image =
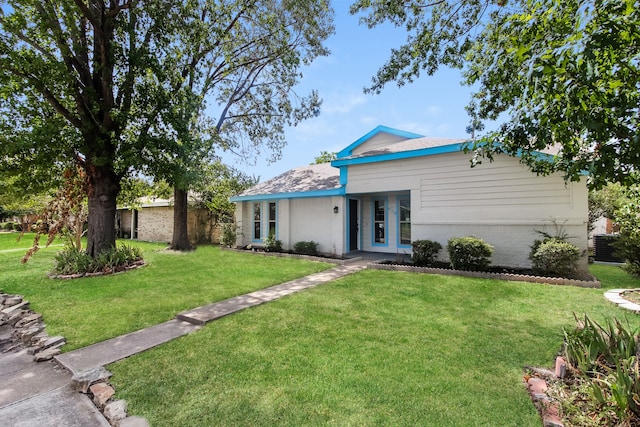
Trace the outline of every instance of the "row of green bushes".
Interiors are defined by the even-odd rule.
[[[319,255],[318,248],[319,243],[312,241],[301,241],[296,243],[295,243],[292,251],[289,251],[289,253],[304,255],[315,256]],[[282,242],[273,236],[268,237],[264,242],[263,249],[267,252],[283,252]]]
[[[580,251],[578,247],[566,241],[564,236],[553,236],[545,235],[544,239],[533,241],[529,257],[532,262],[533,270],[542,274],[557,275],[565,277],[570,276],[575,273],[580,255]],[[459,270],[474,271],[486,271],[490,265],[493,252],[493,247],[482,239],[468,236],[448,239],[447,250],[452,268]],[[412,243],[413,254],[411,259],[416,266],[430,267],[439,266],[438,255],[443,246],[438,242],[427,240],[417,240]]]

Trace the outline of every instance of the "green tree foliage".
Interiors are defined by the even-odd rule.
[[[317,164],[328,163],[332,161],[337,159],[337,152],[321,151],[320,155],[314,158],[314,162],[310,164]]]
[[[251,187],[258,183],[258,178],[250,176],[238,170],[228,166],[219,161],[216,161],[204,166],[200,178],[193,186],[193,190],[196,201],[196,205],[205,209],[208,213],[210,222],[214,226],[220,223],[233,222],[234,220],[235,204],[229,201],[230,197],[234,196]]]
[[[627,199],[621,207],[616,211],[615,220],[620,228],[619,239],[616,245],[617,252],[625,259],[626,263],[625,269],[631,274],[640,277],[640,187],[636,186],[625,189],[625,194]]]
[[[316,92],[301,97],[293,90],[301,78],[300,67],[310,63],[318,56],[329,54],[322,42],[333,32],[333,13],[326,1],[209,1],[189,2],[178,11],[172,28],[173,40],[158,61],[162,63],[149,83],[149,88],[161,107],[160,121],[154,126],[141,128],[144,139],[161,140],[161,144],[153,143],[149,145],[162,147],[162,155],[149,151],[148,173],[173,185],[175,199],[173,249],[188,249],[186,213],[187,191],[199,177],[202,167],[216,150],[230,150],[246,159],[266,153],[273,160],[278,159],[285,144],[284,129],[318,113],[320,102]]]
[[[617,210],[628,201],[627,197],[625,195],[625,188],[619,184],[615,183],[611,183],[597,190],[591,190],[588,195],[589,211],[589,228],[592,229],[595,221],[602,217],[613,219]]]
[[[0,3],[0,92],[0,156],[25,176],[27,172],[33,180],[44,179],[50,181],[55,172],[78,165],[84,170],[88,184],[88,252],[92,257],[115,245],[115,208],[121,180],[143,157],[131,126],[155,120],[155,101],[143,89],[147,74],[157,66],[158,48],[166,45],[165,19],[176,6],[173,2],[150,1],[141,3],[131,1],[69,0],[43,1],[15,0]]]
[[[477,142],[475,148],[490,159],[497,153],[517,154],[535,173],[563,172],[567,180],[579,180],[583,171],[589,171],[591,186],[597,188],[610,181],[626,184],[637,182],[638,176],[632,172],[640,165],[640,136],[638,128],[640,97],[640,65],[637,54],[640,49],[640,10],[634,0],[590,0],[586,2],[553,0],[524,0],[511,3],[487,1],[439,1],[430,3],[396,0],[359,0],[352,7],[353,12],[370,10],[365,22],[372,26],[384,21],[405,26],[409,34],[406,45],[393,51],[390,61],[380,69],[369,90],[379,92],[386,83],[396,81],[400,85],[410,82],[424,70],[431,74],[441,65],[461,67],[466,64],[465,83],[479,87],[473,98],[474,117],[482,120],[508,117],[506,123]],[[536,153],[555,145],[556,156],[541,156]]]

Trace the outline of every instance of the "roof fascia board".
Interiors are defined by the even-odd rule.
[[[337,157],[339,158],[351,156],[354,149],[362,144],[376,135],[380,133],[386,133],[397,136],[404,137],[408,139],[412,139],[419,138],[423,137],[423,135],[413,133],[392,128],[385,126],[380,125],[375,128],[339,152],[338,151]]]
[[[372,156],[351,158],[352,159],[340,159],[332,161],[331,164],[338,167],[350,165],[371,163],[420,157],[432,155],[449,153],[462,151],[467,142],[463,143],[453,144],[442,146],[426,148],[415,150],[381,154]]]
[[[308,192],[278,193],[276,194],[262,194],[242,196],[234,196],[230,198],[230,202],[237,202],[259,200],[287,199],[296,198],[330,197],[331,196],[341,196],[346,194],[346,187],[341,187],[336,189],[314,191]]]

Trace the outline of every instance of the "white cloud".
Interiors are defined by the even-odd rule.
[[[442,113],[443,109],[439,106],[434,105],[430,105],[429,107],[428,105],[424,111],[426,115],[431,117],[438,116]]]
[[[360,93],[342,94],[334,92],[325,97],[321,110],[321,114],[326,114],[330,115],[335,114],[345,114],[350,112],[355,108],[363,105],[367,103],[367,99],[364,95]]]

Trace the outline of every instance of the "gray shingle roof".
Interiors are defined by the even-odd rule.
[[[377,155],[402,152],[411,151],[422,149],[458,144],[468,141],[468,139],[435,138],[431,137],[423,137],[421,138],[417,138],[400,141],[390,144],[383,148],[379,148],[361,153],[351,156],[353,158],[367,157]]]
[[[339,175],[339,169],[331,166],[329,162],[324,164],[310,165],[293,169],[244,191],[239,196],[265,195],[289,193],[311,192],[336,189],[340,188]]]

